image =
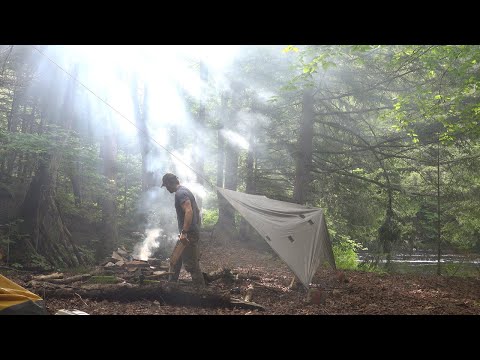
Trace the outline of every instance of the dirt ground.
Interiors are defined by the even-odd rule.
[[[92,315],[199,315],[372,315],[480,315],[480,277],[472,278],[409,274],[382,274],[358,271],[347,271],[319,270],[313,280],[313,284],[323,291],[323,300],[318,304],[312,304],[307,301],[307,292],[302,286],[292,289],[287,289],[293,274],[280,258],[269,251],[256,249],[236,242],[217,244],[205,242],[202,249],[201,262],[202,271],[207,272],[223,268],[229,268],[233,271],[257,275],[259,280],[245,280],[232,284],[219,280],[212,283],[208,287],[220,291],[230,291],[233,297],[243,297],[248,285],[254,286],[252,301],[265,307],[266,311],[220,308],[202,308],[190,306],[178,306],[166,305],[156,301],[137,301],[127,303],[91,300],[77,297],[69,299],[44,299],[49,313],[54,314],[60,309],[80,310]],[[181,280],[190,281],[189,274],[182,270]],[[13,278],[22,285],[22,276]]]

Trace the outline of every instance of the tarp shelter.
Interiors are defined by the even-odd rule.
[[[0,274],[0,315],[44,315],[48,314],[45,308],[41,297],[31,292]]]
[[[320,264],[327,262],[335,269],[335,261],[326,223],[322,209],[304,206],[299,204],[270,199],[265,196],[247,194],[217,187],[217,190],[267,242],[278,255],[289,267],[307,289]]]

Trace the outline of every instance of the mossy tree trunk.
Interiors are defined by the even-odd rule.
[[[23,244],[26,248],[34,251],[45,258],[52,265],[58,267],[71,267],[83,265],[84,261],[81,254],[78,250],[73,241],[70,233],[64,222],[60,209],[56,200],[56,174],[58,170],[58,157],[48,155],[40,160],[36,174],[31,183],[22,206],[21,215],[24,220],[23,228],[30,236],[26,241],[30,244]]]
[[[71,235],[64,221],[59,204],[56,199],[56,181],[63,150],[67,144],[69,139],[67,135],[58,147],[53,148],[46,154],[40,155],[35,173],[27,191],[25,198],[20,208],[20,214],[24,221],[22,228],[29,235],[23,248],[31,253],[25,254],[28,260],[35,259],[35,255],[40,255],[52,265],[58,267],[72,267],[84,264],[83,256],[74,243]],[[67,131],[71,129],[73,118],[73,103],[75,92],[75,83],[69,79],[63,94],[58,94],[55,89],[60,88],[57,83],[61,80],[54,71],[50,77],[50,86],[43,94],[41,99],[42,115],[41,123],[46,122],[61,127]],[[74,78],[78,70],[76,66],[72,71]]]

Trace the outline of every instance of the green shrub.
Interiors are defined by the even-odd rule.
[[[356,269],[358,265],[358,256],[357,252],[361,247],[361,245],[350,239],[342,237],[339,242],[334,242],[333,247],[333,251],[335,259],[336,267],[339,269]]]
[[[210,228],[214,226],[217,223],[218,219],[218,209],[205,209],[203,210],[202,223],[202,227],[205,228]]]

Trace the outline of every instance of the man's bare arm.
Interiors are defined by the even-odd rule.
[[[191,201],[189,199],[187,200],[181,204],[181,206],[184,211],[185,215],[184,219],[183,228],[181,228],[185,231],[189,231],[193,218],[193,211],[191,203]]]

